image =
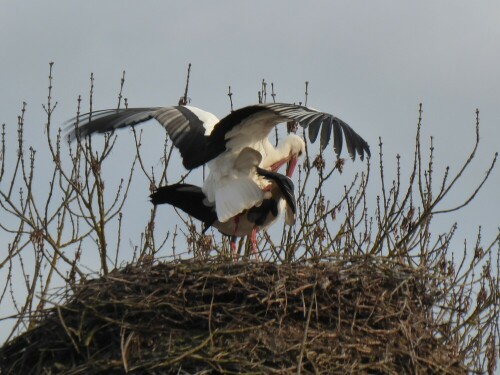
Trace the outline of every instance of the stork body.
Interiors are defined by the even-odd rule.
[[[338,156],[341,152],[344,140],[351,158],[355,158],[357,153],[362,160],[365,154],[370,155],[369,145],[356,132],[343,121],[332,115],[294,104],[269,103],[252,105],[235,110],[220,120],[210,113],[195,107],[185,106],[142,108],[134,108],[98,111],[81,116],[78,120],[82,124],[72,130],[72,136],[86,136],[97,132],[102,133],[129,126],[133,126],[154,118],[164,127],[175,146],[179,149],[185,168],[192,169],[207,164],[209,172],[202,189],[207,199],[215,208],[218,221],[222,223],[255,206],[263,200],[262,181],[255,171],[256,166],[275,171],[286,162],[291,162],[287,175],[291,175],[294,166],[305,147],[304,141],[296,135],[289,135],[278,148],[274,148],[268,140],[269,133],[277,124],[289,121],[295,121],[304,128],[308,128],[310,141],[314,142],[320,133],[320,147],[325,148],[333,135],[334,148]]]
[[[285,213],[285,221],[289,226],[295,223],[296,207],[293,182],[286,176],[257,167],[254,171],[266,185],[262,200],[256,205],[223,222],[218,219],[216,210],[200,187],[193,185],[180,183],[172,185],[163,186],[150,196],[153,204],[169,204],[182,210],[188,214],[204,223],[203,234],[211,227],[218,229],[221,233],[231,238],[231,249],[236,259],[236,237],[249,236],[252,247],[252,251],[258,258],[256,242],[256,233],[271,226]]]

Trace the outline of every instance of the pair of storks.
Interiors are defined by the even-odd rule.
[[[236,237],[249,235],[253,253],[257,256],[256,232],[271,226],[285,210],[285,222],[290,225],[294,224],[296,209],[293,183],[290,179],[298,159],[305,152],[305,144],[302,138],[294,134],[288,136],[275,149],[268,139],[269,133],[277,124],[294,121],[308,130],[310,140],[314,143],[320,133],[320,147],[324,148],[329,142],[333,131],[334,152],[339,156],[342,149],[344,139],[350,156],[354,159],[357,153],[363,161],[365,153],[370,156],[368,143],[343,121],[333,115],[295,104],[268,103],[248,106],[235,110],[219,121],[212,113],[190,106],[115,109],[96,111],[79,117],[79,126],[73,129],[73,135],[86,136],[96,133],[103,133],[138,124],[155,118],[164,128],[175,146],[179,149],[185,169],[193,169],[206,164],[210,171],[201,188],[190,184],[177,184],[160,187],[151,196],[153,205],[167,203],[179,208],[204,223],[204,231],[213,226],[222,233],[231,237],[231,249],[236,256]],[[288,164],[286,176],[277,172],[283,164]]]

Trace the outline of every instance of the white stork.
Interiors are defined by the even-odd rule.
[[[314,143],[321,129],[320,144],[322,149],[327,146],[333,133],[334,149],[338,157],[342,149],[344,139],[349,153],[354,160],[357,153],[363,161],[365,153],[370,156],[368,143],[348,125],[333,115],[295,104],[273,103],[251,105],[235,110],[220,120],[212,114],[195,107],[189,106],[113,109],[97,111],[83,115],[70,121],[80,123],[72,129],[71,137],[109,132],[119,128],[133,126],[154,118],[165,128],[174,145],[179,149],[185,168],[192,169],[207,164],[209,173],[203,184],[202,191],[206,198],[215,208],[217,219],[220,223],[239,220],[239,214],[258,205],[263,201],[265,184],[260,176],[256,174],[256,166],[274,171],[289,161],[287,176],[291,176],[298,159],[305,150],[305,144],[302,138],[293,134],[285,138],[277,148],[273,147],[268,138],[270,131],[278,124],[290,121],[295,121],[304,128],[308,128],[309,139]]]
[[[256,246],[256,231],[268,229],[285,211],[285,224],[294,225],[296,218],[296,207],[293,182],[284,175],[257,167],[256,174],[264,179],[268,185],[262,201],[257,205],[239,214],[232,220],[223,222],[219,221],[214,205],[210,203],[200,187],[194,185],[181,183],[159,187],[150,197],[153,204],[169,204],[182,210],[204,224],[203,234],[212,226],[231,239],[230,243],[233,257],[236,261],[237,255],[235,237],[250,236],[253,254],[258,257]]]

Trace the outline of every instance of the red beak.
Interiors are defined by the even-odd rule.
[[[285,159],[283,159],[275,163],[270,166],[271,171],[275,172],[283,165],[288,161]]]
[[[290,178],[291,178],[297,164],[298,159],[296,158],[292,158],[289,162],[287,166],[286,176]]]

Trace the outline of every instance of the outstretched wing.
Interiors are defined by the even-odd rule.
[[[333,115],[295,104],[277,103],[269,103],[248,106],[235,110],[219,121],[213,114],[191,106],[158,107],[148,108],[133,108],[97,111],[83,115],[70,121],[74,123],[78,120],[79,125],[70,130],[73,138],[78,134],[82,136],[113,131],[119,128],[133,126],[154,118],[164,127],[175,146],[179,149],[186,169],[193,169],[206,163],[229,149],[240,150],[246,147],[251,147],[266,137],[275,125],[292,120],[297,121],[302,127],[307,128],[311,142],[315,142],[321,130],[320,143],[322,148],[327,146],[333,134],[334,150],[340,156],[344,140],[350,155],[354,159],[358,153],[362,160],[365,154],[370,155],[368,143],[343,121]]]
[[[179,150],[183,160],[183,165],[188,169],[192,169],[204,164],[213,157],[215,150],[208,148],[208,137],[218,120],[213,114],[191,106],[175,106],[171,107],[130,108],[115,110],[105,110],[88,113],[69,121],[74,124],[78,121],[78,126],[70,127],[70,136],[73,140],[77,135],[86,136],[96,133],[104,133],[113,131],[120,128],[131,127],[151,119],[156,119],[166,130],[173,143]]]
[[[216,149],[221,149],[223,144],[225,149],[237,149],[252,145],[266,137],[275,125],[292,120],[297,122],[301,127],[308,128],[309,139],[314,143],[320,133],[320,144],[323,149],[329,144],[333,132],[334,149],[339,157],[342,150],[344,138],[350,156],[354,159],[358,153],[363,161],[365,153],[370,157],[370,150],[366,141],[353,130],[350,126],[340,119],[328,113],[320,112],[310,108],[294,104],[278,103],[268,103],[249,106],[237,110],[220,120],[211,133],[209,142]]]

